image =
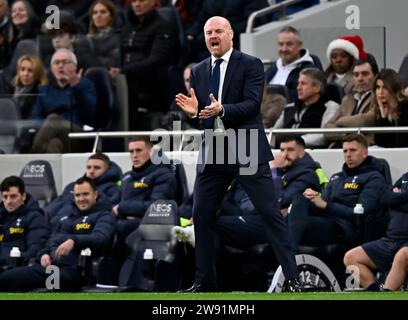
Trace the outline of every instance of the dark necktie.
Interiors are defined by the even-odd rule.
[[[220,79],[220,64],[221,64],[223,60],[222,59],[218,59],[216,60],[215,61],[215,65],[212,71],[212,74],[209,89],[209,96],[212,92],[214,98],[218,100],[218,95]],[[214,117],[209,117],[211,118],[208,118],[203,121],[204,127],[206,129],[212,129],[214,124]],[[208,96],[207,105],[211,105],[211,101],[209,97]]]

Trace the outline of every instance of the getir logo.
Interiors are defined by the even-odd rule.
[[[149,186],[149,185],[141,181],[139,182],[135,182],[134,184],[134,188],[148,188]]]
[[[13,227],[9,228],[9,233],[12,234],[20,234],[24,233],[24,228],[18,227]]]
[[[355,183],[345,183],[344,185],[344,189],[353,189],[355,190],[359,188],[359,184]]]
[[[91,227],[92,226],[88,223],[78,223],[80,224],[76,224],[76,228],[77,232],[79,230],[89,230]]]

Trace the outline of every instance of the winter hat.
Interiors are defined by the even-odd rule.
[[[342,36],[337,39],[333,40],[329,45],[327,49],[327,57],[330,62],[331,52],[336,49],[341,49],[345,51],[355,58],[355,59],[359,59],[363,60],[367,59],[367,54],[364,49],[364,44],[362,38],[358,35],[349,35],[345,36]]]

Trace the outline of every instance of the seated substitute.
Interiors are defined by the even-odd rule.
[[[359,271],[359,282],[361,286],[369,291],[380,291],[399,290],[406,280],[408,269],[408,173],[404,173],[398,181],[394,184],[393,189],[385,192],[382,198],[383,204],[390,208],[390,219],[385,237],[362,245],[347,252],[344,258],[344,264],[349,268],[353,266],[357,267]],[[390,270],[385,281],[384,287],[380,288],[374,272],[378,270],[384,272]]]
[[[49,236],[49,229],[37,201],[29,194],[25,190],[24,180],[16,176],[9,176],[3,180],[0,186],[0,190],[2,198],[0,205],[0,272],[6,269],[10,266],[10,252],[13,247],[18,247],[20,251],[23,265],[27,263],[29,259],[34,258],[39,250],[42,249]]]
[[[386,181],[380,170],[379,161],[374,157],[368,155],[368,144],[364,136],[357,134],[351,134],[343,138],[343,150],[345,162],[341,171],[332,176],[326,188],[321,193],[311,188],[305,190],[302,197],[295,199],[292,203],[292,208],[288,218],[293,248],[298,251],[299,244],[317,246],[336,243],[351,246],[360,241],[358,231],[353,218],[354,207],[359,203],[363,206],[365,216],[374,219],[382,211],[380,200],[386,186]]]
[[[118,204],[121,196],[120,191],[119,184],[122,173],[121,169],[115,162],[111,161],[107,155],[103,153],[95,153],[90,156],[87,161],[86,170],[84,176],[92,179],[95,183],[99,195],[105,196],[112,206]],[[73,192],[74,186],[74,182],[70,182],[65,188],[62,194],[51,202],[45,209],[50,220],[57,215],[62,210],[64,206],[74,202]]]
[[[46,286],[46,281],[51,273],[46,273],[47,267],[54,265],[59,268],[60,290],[66,291],[79,290],[85,281],[81,274],[81,270],[78,266],[78,261],[81,250],[89,248],[94,256],[103,255],[111,246],[115,230],[115,221],[110,211],[105,209],[105,203],[98,200],[98,194],[94,181],[86,177],[82,177],[75,182],[74,189],[75,204],[68,208],[54,225],[52,234],[45,248],[39,251],[37,263],[31,266],[15,268],[2,273],[0,277],[0,291],[27,291]]]

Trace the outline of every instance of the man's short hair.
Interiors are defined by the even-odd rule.
[[[78,65],[78,63],[76,55],[71,51],[65,48],[59,48],[61,49],[57,49],[52,56],[51,61],[51,65],[52,65],[55,58],[55,56],[58,52],[62,52],[66,53],[69,57],[73,64]]]
[[[84,176],[82,177],[81,177],[74,182],[74,185],[80,185],[86,183],[88,183],[91,187],[94,192],[98,190],[97,189],[95,181],[85,176]]]
[[[110,163],[110,159],[109,158],[106,154],[98,152],[98,153],[93,154],[87,159],[90,160],[99,160],[103,161],[106,165],[108,167]]]
[[[296,35],[300,38],[300,35],[298,30],[292,26],[286,26],[282,28],[281,28],[279,32],[279,33],[283,33],[287,32],[288,33],[292,33]]]
[[[295,141],[296,144],[300,146],[304,149],[305,149],[306,145],[304,139],[300,136],[292,134],[288,134],[281,137],[283,138],[280,139],[280,143],[285,143]]]
[[[376,75],[379,73],[379,69],[377,64],[375,60],[373,58],[369,56],[370,57],[365,60],[360,59],[355,61],[353,68],[353,69],[357,66],[367,64],[365,63],[369,64],[374,75]]]
[[[133,136],[129,141],[129,143],[138,141],[142,141],[145,142],[146,145],[151,148],[153,147],[153,143],[151,141],[149,136],[143,135]]]
[[[367,140],[362,134],[356,133],[352,133],[347,135],[342,139],[342,144],[346,142],[351,142],[355,141],[365,148],[368,148],[368,144]]]
[[[319,85],[320,87],[320,95],[324,94],[326,90],[327,82],[325,74],[320,69],[313,67],[309,68],[306,68],[302,70],[301,70],[300,74],[307,76],[311,79],[313,84],[315,85]]]
[[[8,176],[10,177],[6,177],[1,183],[0,188],[0,192],[8,191],[13,187],[17,187],[20,194],[24,194],[25,192],[25,184],[23,180],[19,177],[17,176]]]

